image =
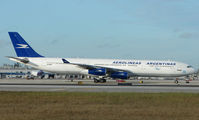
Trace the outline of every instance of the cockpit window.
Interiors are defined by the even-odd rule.
[[[191,68],[193,67],[189,65],[188,67],[187,65],[187,68]]]

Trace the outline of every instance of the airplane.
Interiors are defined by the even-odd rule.
[[[194,73],[196,73],[195,72],[194,68],[190,65],[181,62],[164,60],[165,61],[151,60],[134,60],[112,59],[96,59],[74,58],[51,58],[45,57],[39,54],[21,37],[19,33],[15,32],[8,32],[16,53],[18,57],[13,57],[7,56],[10,60],[30,66],[36,69],[41,70],[48,72],[62,74],[79,74],[90,75],[94,76],[94,82],[106,82],[107,77],[108,78],[119,79],[128,79],[131,77],[140,77],[138,76],[145,77],[175,77],[188,76]]]

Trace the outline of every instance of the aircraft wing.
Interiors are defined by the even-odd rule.
[[[101,66],[89,65],[85,64],[71,63],[67,63],[70,64],[77,65],[78,66],[85,69],[91,70],[92,69],[101,68],[105,68],[108,75],[109,74],[116,72],[126,72],[131,74],[133,73],[127,70],[113,68]]]
[[[101,66],[92,65],[84,64],[75,63],[71,63],[64,59],[62,59],[63,63],[76,65],[82,68],[90,70],[92,69],[101,68],[105,68],[108,75],[109,74],[116,72],[124,72],[131,73],[131,74],[133,73],[127,70],[120,69],[107,67]]]

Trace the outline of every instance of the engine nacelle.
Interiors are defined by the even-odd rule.
[[[31,71],[30,73],[31,75],[36,77],[41,76],[43,76],[45,73],[41,70],[34,70],[36,71]]]
[[[128,79],[129,77],[127,72],[115,72],[111,74],[111,77],[114,78],[124,79]]]
[[[106,75],[106,69],[104,68],[94,68],[96,69],[92,69],[88,70],[88,74],[97,75]]]

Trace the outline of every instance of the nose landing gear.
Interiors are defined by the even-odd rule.
[[[192,78],[188,77],[186,78],[184,78],[185,83],[190,83],[191,80],[192,82]],[[179,81],[178,80],[180,79],[176,78],[176,81],[175,79],[174,83],[179,84]]]

